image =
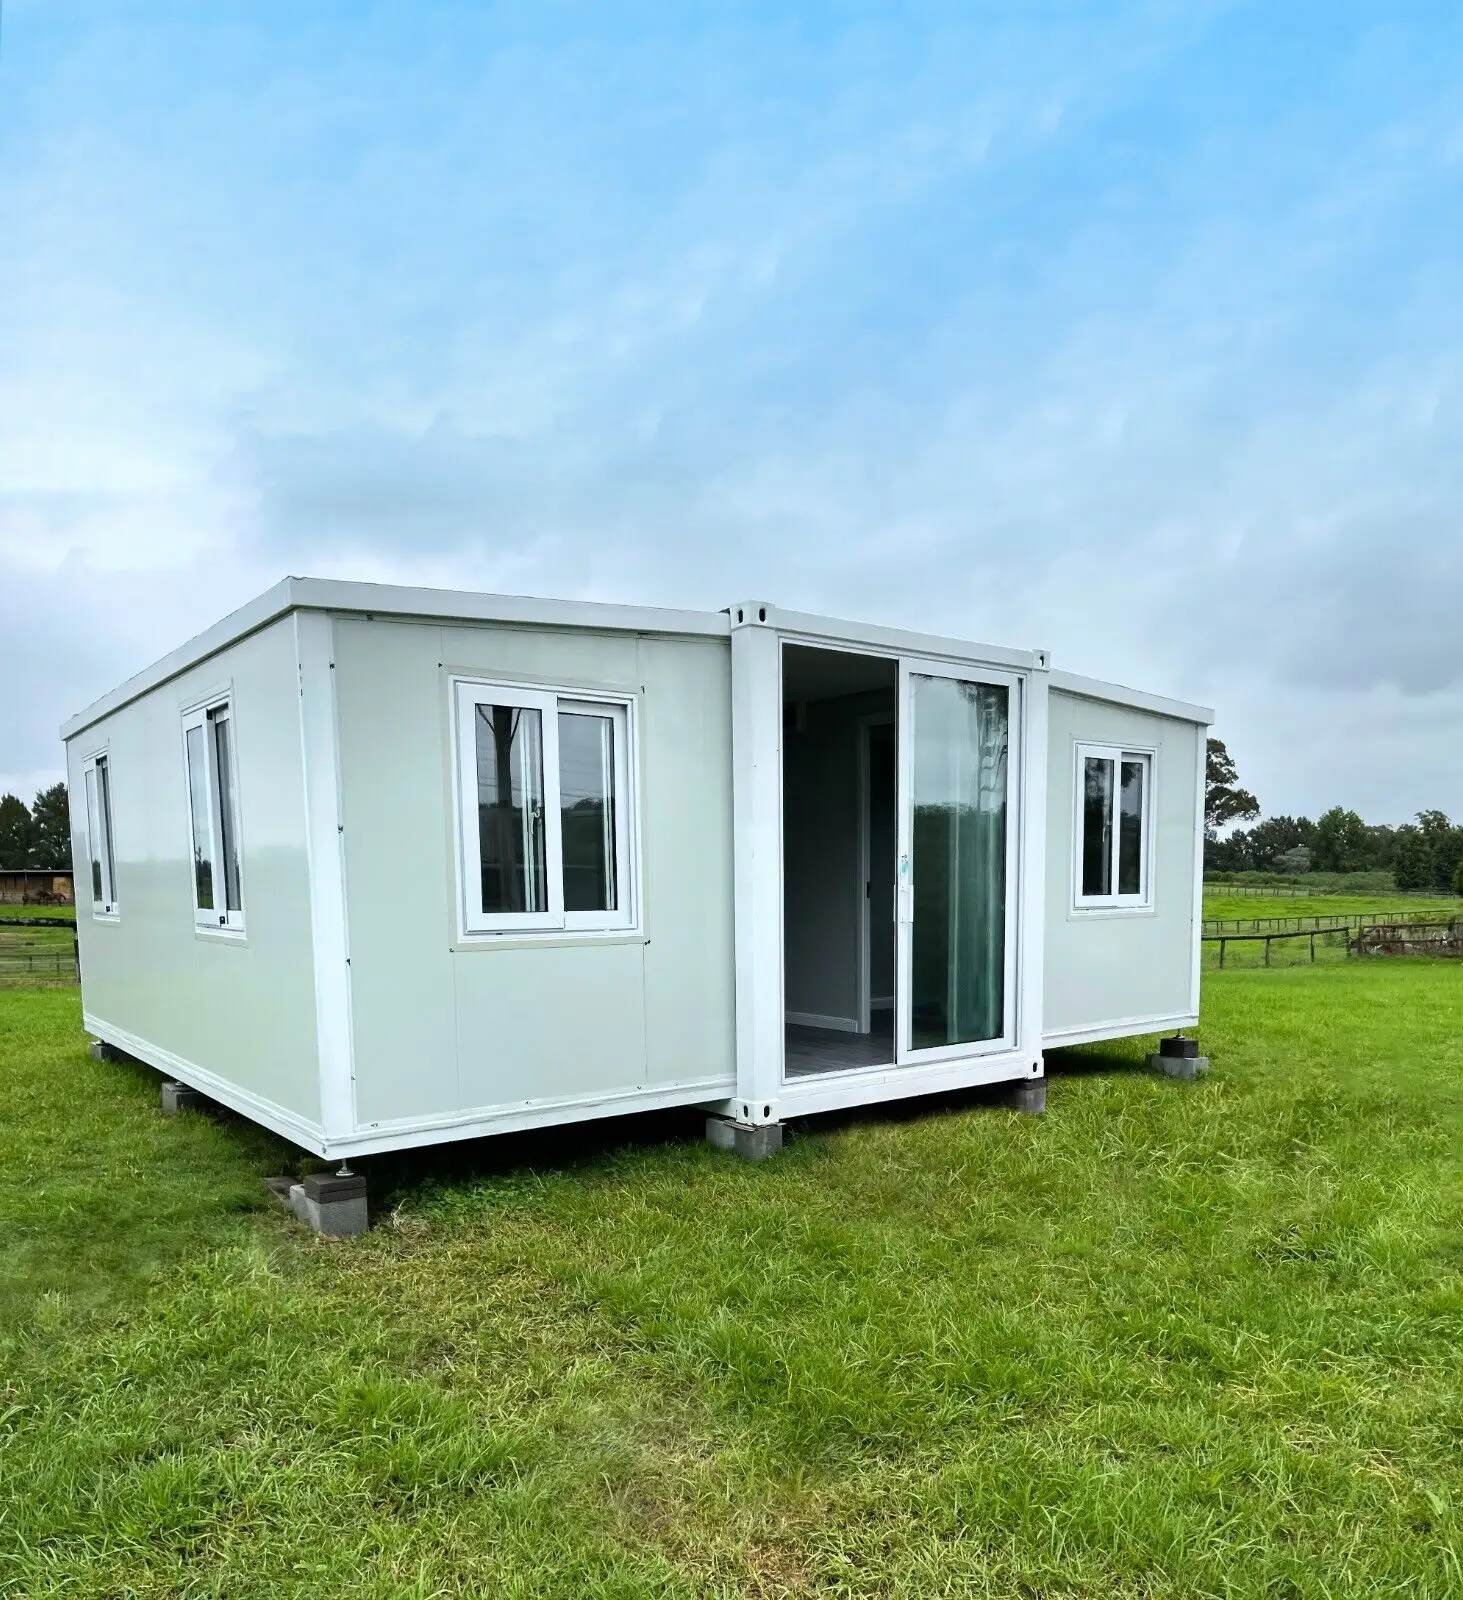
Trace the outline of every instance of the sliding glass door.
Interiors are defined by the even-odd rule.
[[[900,772],[900,824],[898,874],[898,1060],[940,1061],[1008,1044],[1014,1033],[1016,859],[1019,687],[1015,678],[995,673],[964,674],[936,664],[901,663]]]

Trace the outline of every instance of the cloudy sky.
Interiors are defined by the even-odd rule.
[[[1243,775],[1271,813],[1346,804],[1389,822],[1434,804],[1463,817],[1463,7],[1449,3],[863,5],[373,4],[8,0],[0,40],[0,786],[26,794],[60,774],[60,719],[288,572],[705,607],[743,597],[1053,651],[1058,665],[1212,703]]]

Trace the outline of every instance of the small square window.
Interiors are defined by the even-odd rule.
[[[1077,747],[1077,782],[1076,903],[1079,908],[1145,908],[1150,905],[1150,826],[1153,752],[1083,744]]]
[[[222,699],[184,714],[184,748],[190,827],[192,873],[196,925],[203,929],[244,932],[244,917],[234,724],[230,699]]]
[[[619,699],[584,699],[541,689],[458,681],[454,686],[462,925],[465,933],[625,929],[635,925],[634,876],[631,865],[631,705]]]
[[[94,917],[116,917],[119,910],[116,891],[109,753],[99,753],[84,762],[84,775],[88,852],[88,873]]]

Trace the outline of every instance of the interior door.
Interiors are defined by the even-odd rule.
[[[1012,675],[906,660],[900,664],[899,773],[897,1059],[900,1063],[940,1061],[1008,1047],[1014,1037],[1018,796],[1019,680]]]

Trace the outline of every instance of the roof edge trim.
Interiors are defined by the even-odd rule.
[[[97,722],[294,610],[314,610],[425,621],[589,628],[605,631],[690,636],[727,637],[731,626],[725,613],[630,606],[588,601],[571,601],[290,576],[124,682],[61,724],[60,737],[67,742]]]
[[[1054,691],[1127,707],[1178,720],[1209,726],[1216,721],[1215,711],[1210,708],[1095,679],[1064,671],[1054,670],[1050,676],[1050,688]]]

